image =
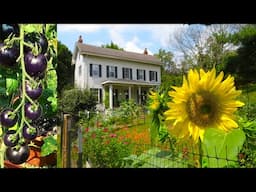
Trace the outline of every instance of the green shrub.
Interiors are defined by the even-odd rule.
[[[97,103],[96,99],[90,91],[85,89],[86,90],[75,89],[71,89],[69,90],[65,90],[62,95],[61,99],[59,101],[59,109],[64,112],[73,114],[78,115],[78,112],[81,111],[87,110],[90,111],[94,111]]]
[[[91,161],[92,165],[92,167],[99,168],[116,168],[125,167],[125,164],[124,157],[128,157],[131,153],[130,140],[126,138],[123,136],[119,136],[112,131],[114,130],[107,128],[87,128],[85,129],[83,149],[84,157],[84,161],[89,160]]]

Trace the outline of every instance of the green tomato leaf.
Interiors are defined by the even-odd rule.
[[[50,102],[51,102],[52,111],[55,112],[57,111],[57,98],[55,97],[50,97],[46,100]]]
[[[49,136],[43,139],[44,143],[41,148],[41,156],[46,156],[57,151],[57,141],[55,137],[53,136]]]
[[[55,70],[53,69],[47,72],[47,88],[53,90],[51,91],[56,92],[57,86],[57,75]]]
[[[12,93],[16,92],[19,86],[19,81],[16,79],[10,78],[6,78],[6,93],[7,95],[11,95]]]
[[[42,24],[26,24],[25,26],[24,24],[24,29],[25,33],[40,32],[42,32]]]
[[[4,109],[7,105],[8,107],[9,99],[7,96],[3,95],[0,94],[0,111],[3,107]]]
[[[229,132],[228,133],[215,128],[211,128],[206,130],[203,142],[202,143],[203,156],[202,161],[203,167],[218,168],[229,167],[235,164],[238,159],[237,157],[239,152],[241,149],[246,138],[244,133],[242,130],[238,129],[234,129],[233,131]]]

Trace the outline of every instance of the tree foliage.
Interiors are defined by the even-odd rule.
[[[175,62],[173,60],[174,56],[172,52],[168,51],[165,50],[160,48],[158,53],[154,55],[157,57],[158,57],[163,64],[163,68],[161,69],[171,72],[176,72],[177,70]]]
[[[65,90],[63,91],[61,99],[59,99],[59,104],[60,110],[66,113],[70,113],[74,115],[77,115],[79,111],[83,111],[86,110],[90,111],[94,110],[97,103],[97,101],[95,97],[90,91],[86,89],[82,90],[78,89],[68,89],[70,90]]]
[[[69,85],[73,85],[74,71],[74,66],[71,65],[72,54],[67,47],[67,46],[58,41],[58,53],[57,55],[58,65],[56,69],[58,80],[57,88],[58,94],[60,94],[65,86]]]
[[[228,58],[225,70],[227,73],[231,73],[235,75],[236,77],[236,83],[241,84],[256,82],[256,77],[255,79],[256,71],[256,25],[245,25],[240,31],[236,33],[231,36],[231,40],[234,44],[239,46],[235,54],[232,55]]]
[[[231,24],[214,24],[209,26],[201,25],[192,25],[182,29],[182,31],[178,31],[174,36],[174,40],[173,43],[177,50],[183,53],[184,57],[182,64],[184,71],[195,67],[202,68],[206,70],[216,67],[217,72],[223,70],[224,66],[223,63],[229,53],[233,48],[229,42],[230,35],[236,32],[242,26]]]
[[[119,50],[124,51],[124,49],[119,47],[119,46],[111,41],[111,43],[109,44],[103,45],[100,47],[105,48],[109,48]]]

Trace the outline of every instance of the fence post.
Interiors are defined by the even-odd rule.
[[[78,136],[78,157],[77,166],[78,168],[82,168],[83,166],[83,162],[82,155],[83,157],[83,152],[82,143],[83,145],[82,140],[82,131],[81,127],[79,127],[77,132]]]
[[[62,139],[62,164],[63,168],[67,168],[70,167],[70,144],[69,131],[71,128],[71,115],[69,114],[64,114],[63,127],[63,131],[61,131]]]

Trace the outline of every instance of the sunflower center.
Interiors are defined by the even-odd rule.
[[[217,109],[217,104],[216,100],[214,96],[206,93],[198,93],[194,94],[189,98],[186,107],[186,111],[187,109],[189,119],[194,123],[199,126],[203,126],[203,127],[207,126],[211,124],[215,121],[216,117]]]
[[[207,104],[203,104],[205,105],[200,106],[200,112],[203,114],[209,114],[211,111],[211,107],[212,109],[211,105]]]

